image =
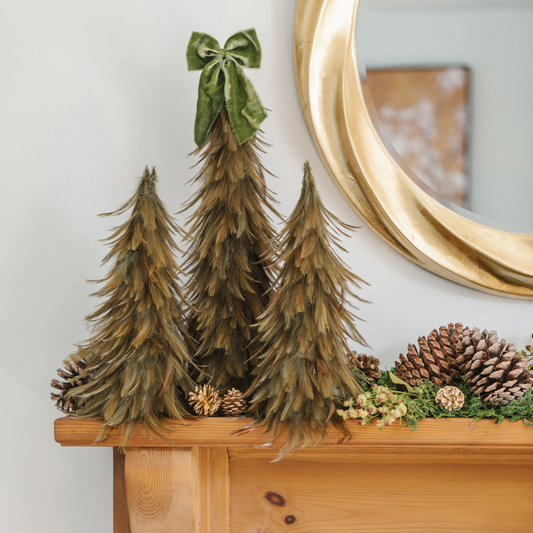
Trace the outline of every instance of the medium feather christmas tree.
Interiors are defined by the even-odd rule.
[[[86,318],[94,327],[92,338],[64,362],[68,369],[74,364],[77,370],[72,377],[60,371],[60,376],[67,379],[62,387],[60,381],[51,384],[67,391],[63,398],[53,397],[72,417],[103,419],[104,423],[100,439],[104,439],[115,427],[123,428],[126,443],[138,421],[148,432],[168,429],[165,418],[181,419],[190,416],[186,394],[195,387],[189,375],[192,362],[185,340],[187,335],[183,317],[181,290],[176,277],[180,271],[174,257],[175,246],[172,235],[180,230],[158,197],[156,189],[157,178],[155,170],[146,168],[133,197],[115,212],[104,215],[120,215],[132,208],[130,219],[117,228],[108,240],[112,248],[102,263],[114,262],[109,274],[100,282],[105,285],[94,295],[106,299],[94,313]]]
[[[319,196],[309,165],[306,161],[301,196],[280,237],[280,256],[277,260],[282,266],[277,289],[265,312],[259,319],[258,332],[261,345],[260,362],[255,371],[257,375],[247,395],[251,397],[251,412],[256,419],[253,426],[263,422],[265,430],[272,432],[274,441],[284,429],[290,435],[281,455],[299,445],[314,441],[324,436],[329,421],[349,434],[342,420],[333,416],[337,404],[350,397],[356,398],[362,389],[350,368],[349,355],[351,351],[346,341],[350,338],[363,346],[368,346],[357,330],[354,321],[357,317],[350,311],[348,296],[364,301],[352,291],[351,285],[360,288],[361,279],[352,273],[333,250],[334,245],[338,246],[339,234],[348,236],[343,230],[352,229],[326,210]]]
[[[222,50],[215,39],[205,34],[193,33],[187,50],[188,70],[202,69],[195,127],[195,138],[200,156],[201,168],[195,179],[200,188],[187,205],[187,209],[197,204],[197,209],[189,220],[190,246],[187,253],[186,269],[190,274],[187,295],[192,311],[190,319],[192,335],[197,342],[196,358],[203,371],[200,379],[224,391],[234,386],[243,391],[249,384],[247,378],[255,363],[252,325],[265,309],[272,284],[271,273],[271,259],[265,259],[274,233],[265,209],[275,213],[265,182],[265,171],[260,160],[262,145],[256,134],[267,114],[255,90],[243,71],[243,67],[259,68],[261,60],[261,49],[254,30],[247,30],[230,37]]]

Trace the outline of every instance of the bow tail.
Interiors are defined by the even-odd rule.
[[[208,134],[216,119],[221,109],[224,102],[224,74],[220,67],[220,61],[216,59],[207,64],[201,74],[198,92],[197,110],[194,129],[195,142],[200,149],[206,143]]]
[[[234,61],[226,59],[223,63],[222,68],[224,72],[225,80],[224,92],[229,118],[239,144],[243,143],[254,135],[258,130],[263,120],[267,117],[267,113],[252,83],[245,74],[242,67]]]

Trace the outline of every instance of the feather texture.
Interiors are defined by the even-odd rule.
[[[135,424],[139,423],[148,431],[165,432],[168,428],[164,418],[182,419],[191,416],[186,396],[195,386],[189,375],[193,362],[188,350],[188,334],[184,319],[182,292],[177,280],[180,270],[175,260],[173,235],[180,230],[158,197],[156,188],[157,178],[155,170],[146,168],[133,197],[115,212],[104,216],[121,214],[131,209],[131,216],[125,223],[118,227],[107,241],[112,248],[103,261],[114,263],[95,295],[106,299],[88,319],[93,328],[92,337],[64,362],[67,366],[83,360],[85,365],[78,379],[80,385],[70,388],[68,396],[76,399],[77,410],[70,414],[75,417],[104,419],[100,441],[116,428],[121,427],[126,442],[131,435]]]
[[[197,343],[196,360],[203,370],[199,378],[222,390],[232,387],[248,387],[247,378],[256,361],[251,327],[265,309],[272,284],[273,267],[271,258],[264,260],[273,237],[273,227],[265,209],[274,213],[273,200],[266,186],[264,175],[265,171],[260,161],[261,143],[256,135],[239,146],[230,124],[224,105],[200,155],[200,170],[194,180],[201,185],[184,209],[198,205],[188,222],[190,241],[185,267],[190,275],[186,296],[191,305],[191,333]]]
[[[364,301],[352,291],[351,285],[360,288],[363,281],[350,271],[333,249],[338,234],[354,228],[341,222],[323,206],[308,163],[305,163],[301,196],[280,237],[279,257],[272,256],[271,260],[281,268],[276,290],[265,311],[258,319],[259,364],[255,370],[256,378],[245,396],[250,397],[250,412],[256,419],[253,425],[263,424],[265,431],[271,432],[274,442],[282,432],[288,432],[288,441],[280,453],[280,457],[298,446],[317,441],[324,436],[336,404],[348,397],[356,397],[362,389],[350,369],[348,339],[352,339],[362,345],[368,346],[357,330],[347,298],[348,294],[359,301]],[[334,425],[342,428],[348,438],[349,434],[342,420],[336,417],[331,420]]]

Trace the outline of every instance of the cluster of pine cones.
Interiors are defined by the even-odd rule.
[[[480,396],[483,401],[495,405],[506,405],[515,400],[520,399],[533,384],[533,379],[527,367],[527,359],[517,351],[515,345],[499,338],[495,331],[480,330],[479,328],[464,328],[461,323],[447,325],[433,331],[426,337],[418,337],[418,349],[410,343],[406,355],[400,354],[400,361],[396,363],[396,375],[413,387],[419,386],[423,380],[428,380],[441,387],[456,384],[460,376],[464,376],[466,383],[471,389],[473,394]]]
[[[189,403],[198,416],[213,416],[218,413],[228,417],[232,417],[243,416],[248,407],[248,404],[241,391],[234,388],[227,391],[225,395],[221,396],[218,390],[209,385],[195,386],[195,391],[189,393]],[[58,394],[52,394],[52,399],[56,401],[56,407],[66,414],[71,414],[77,411],[76,397],[66,398],[66,394],[72,387],[86,383],[87,379],[82,379],[80,375],[85,367],[85,363],[83,360],[75,364],[68,365],[65,372],[59,368],[58,375],[66,381],[53,380],[51,385],[58,390]]]
[[[193,408],[196,414],[200,416],[213,416],[220,410],[223,416],[234,417],[243,415],[247,408],[247,402],[240,391],[234,388],[230,389],[223,397],[219,394],[218,390],[208,384],[201,386],[196,386],[195,391],[189,393],[189,403]]]

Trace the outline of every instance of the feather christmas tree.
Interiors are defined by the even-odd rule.
[[[158,197],[156,189],[157,178],[155,170],[146,168],[133,197],[115,212],[104,215],[120,215],[132,208],[131,218],[117,228],[108,240],[112,248],[103,262],[114,262],[109,274],[100,282],[105,285],[94,295],[106,299],[94,313],[87,318],[94,328],[92,338],[65,362],[67,369],[81,360],[78,371],[68,382],[68,375],[60,371],[60,376],[67,377],[64,389],[68,389],[58,406],[75,406],[68,414],[77,417],[103,419],[104,423],[99,440],[103,439],[115,428],[119,427],[124,431],[126,443],[138,421],[149,432],[166,430],[165,418],[181,419],[189,416],[187,395],[195,386],[189,375],[192,361],[185,341],[187,334],[183,316],[181,291],[177,278],[179,270],[174,257],[175,246],[172,235],[180,230]]]
[[[272,432],[274,441],[284,429],[288,432],[288,441],[281,453],[286,454],[298,445],[315,441],[324,436],[329,421],[349,434],[342,420],[332,416],[338,404],[347,398],[356,397],[362,389],[350,368],[348,338],[364,346],[368,346],[357,330],[347,296],[363,301],[352,290],[350,285],[360,288],[361,279],[352,273],[333,250],[333,245],[338,245],[338,233],[348,236],[343,230],[354,229],[339,220],[323,206],[308,163],[306,161],[301,196],[280,237],[280,256],[276,259],[282,266],[276,291],[265,312],[259,319],[258,334],[261,345],[260,362],[255,371],[257,375],[247,395],[251,397],[251,412],[256,419],[253,425],[264,424],[264,430]],[[337,234],[329,231],[330,226]]]
[[[230,37],[222,50],[214,38],[202,33],[193,33],[187,50],[188,70],[202,69],[195,126],[195,135],[201,167],[195,179],[200,188],[185,208],[199,205],[189,220],[191,243],[187,253],[186,268],[190,274],[187,294],[192,310],[190,319],[192,335],[197,342],[196,358],[203,371],[200,379],[224,391],[231,387],[246,388],[248,375],[255,364],[252,326],[265,309],[272,284],[270,259],[263,260],[273,237],[272,225],[265,209],[275,212],[265,181],[265,171],[260,160],[262,145],[256,134],[267,114],[255,90],[243,71],[243,67],[259,68],[261,60],[261,50],[255,30],[246,30]]]

